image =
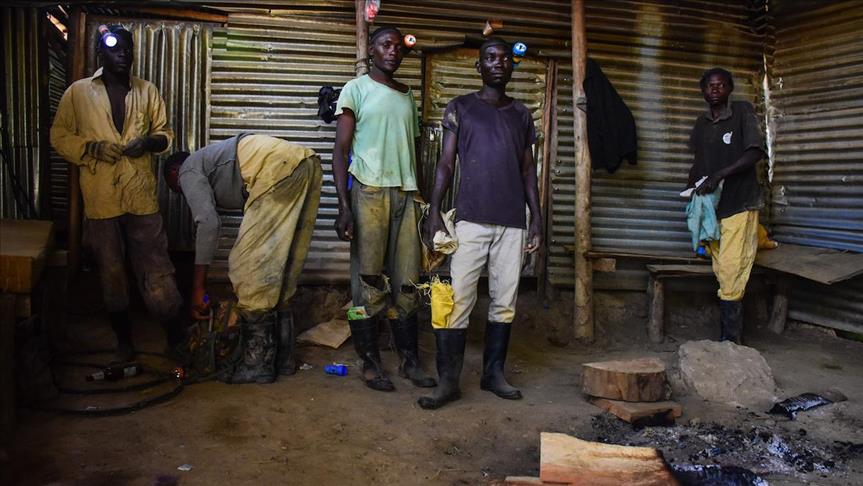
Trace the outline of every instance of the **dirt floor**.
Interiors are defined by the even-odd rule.
[[[669,343],[649,345],[645,333],[646,295],[638,292],[598,292],[595,298],[599,334],[595,344],[550,345],[549,338],[565,343],[572,318],[572,294],[561,294],[551,303],[542,303],[533,290],[522,291],[507,369],[512,382],[525,393],[522,401],[505,401],[479,389],[485,299],[476,308],[462,378],[463,399],[435,412],[421,410],[415,400],[426,392],[395,376],[397,356],[387,349],[383,358],[397,386],[396,393],[380,393],[365,388],[353,366],[346,378],[324,375],[323,365],[333,362],[356,364],[350,341],[337,350],[301,346],[298,358],[312,367],[270,385],[233,386],[212,382],[188,386],[174,399],[130,414],[94,418],[22,409],[13,446],[0,453],[1,483],[19,485],[185,485],[248,484],[276,485],[429,484],[451,485],[500,484],[507,475],[539,475],[539,432],[563,432],[590,440],[658,446],[672,463],[732,464],[752,469],[773,485],[796,484],[844,485],[863,484],[863,345],[808,328],[793,327],[780,338],[758,329],[766,312],[750,312],[747,342],[764,354],[776,377],[779,398],[833,386],[848,395],[848,401],[801,413],[795,421],[750,410],[701,401],[697,396],[675,394],[685,411],[677,427],[649,427],[637,430],[608,416],[586,402],[579,389],[581,362],[652,355],[673,364],[677,345],[687,339],[714,338],[719,317],[709,293],[677,293],[668,304]],[[109,347],[113,342],[103,313],[85,297],[70,300],[66,334],[75,347]],[[346,300],[345,290],[316,287],[302,289],[295,302],[300,328],[328,319]],[[163,338],[155,323],[138,313],[135,332],[142,349],[160,351]],[[85,407],[118,403],[116,398],[88,395],[49,402],[54,405]],[[56,372],[65,384],[83,387],[85,370],[65,367]],[[426,328],[421,334],[421,351],[429,370],[433,369],[434,338]],[[130,392],[124,399],[152,396],[152,392]],[[144,356],[141,361],[166,369],[156,358]]]

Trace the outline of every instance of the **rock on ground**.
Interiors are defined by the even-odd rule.
[[[763,411],[768,409],[775,399],[775,384],[772,372],[766,361],[758,351],[750,347],[737,345],[731,342],[721,342],[703,340],[688,342],[680,346],[678,351],[680,375],[686,387],[705,400],[742,406]]]

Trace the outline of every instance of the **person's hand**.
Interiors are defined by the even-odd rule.
[[[705,195],[713,193],[717,189],[719,184],[723,178],[720,174],[716,173],[711,175],[706,179],[697,188],[695,192],[699,195]]]
[[[525,249],[525,252],[529,254],[536,252],[540,248],[542,244],[542,229],[541,225],[538,221],[536,222],[532,222],[529,228],[527,242]]]
[[[352,211],[348,208],[340,208],[334,226],[340,240],[345,241],[351,241],[353,238],[353,218]]]
[[[193,320],[204,320],[209,319],[210,313],[210,303],[207,297],[206,289],[202,287],[196,287],[192,290],[190,306],[190,313]]]
[[[123,153],[128,156],[134,158],[139,157],[150,151],[150,141],[148,137],[137,137],[129,142],[125,147]]]
[[[116,163],[123,155],[123,145],[105,141],[95,141],[93,142],[88,142],[85,148],[86,154],[100,161],[112,164]]]
[[[434,237],[438,231],[443,231],[449,235],[442,217],[438,210],[430,209],[423,226],[424,234],[423,234],[425,242],[428,246],[430,250],[434,250]]]

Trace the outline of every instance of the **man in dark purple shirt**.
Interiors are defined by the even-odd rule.
[[[460,180],[456,201],[456,236],[459,247],[452,256],[450,269],[454,294],[452,311],[446,328],[436,329],[438,384],[432,396],[421,397],[417,403],[424,409],[435,409],[460,397],[459,378],[461,372],[469,317],[477,298],[477,284],[484,267],[488,265],[490,302],[486,329],[481,388],[506,399],[521,399],[523,394],[505,380],[504,369],[524,253],[532,253],[540,247],[542,235],[535,161],[532,154],[535,132],[531,114],[523,105],[506,95],[506,86],[512,76],[513,64],[510,44],[494,37],[482,44],[476,65],[484,83],[480,91],[455,98],[447,106],[442,124],[444,128],[443,150],[437,166],[429,218],[425,228],[427,242],[439,231],[446,231],[440,213],[441,201],[452,183],[456,154],[459,160]],[[530,225],[526,224],[525,206],[531,210]]]

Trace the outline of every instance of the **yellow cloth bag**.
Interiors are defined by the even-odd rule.
[[[453,309],[454,292],[450,283],[440,280],[438,276],[434,275],[429,283],[418,285],[417,289],[422,290],[424,295],[430,296],[430,300],[432,319],[432,325],[434,329],[444,329],[449,327],[451,314]]]

